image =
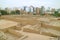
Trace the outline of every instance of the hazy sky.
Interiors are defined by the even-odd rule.
[[[9,7],[16,7],[27,6],[34,5],[32,6],[38,7],[42,6],[55,8],[60,8],[60,0],[0,0],[0,7],[4,7],[2,8]]]

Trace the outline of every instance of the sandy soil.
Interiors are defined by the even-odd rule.
[[[45,17],[44,18],[42,17],[40,18],[40,16],[37,16],[37,17],[30,17],[31,16],[27,17],[27,16],[24,17],[24,16],[2,16],[2,19],[6,19],[6,20],[12,20],[12,21],[16,21],[16,22],[22,23],[23,25],[28,25],[29,24],[29,25],[35,25],[35,24],[39,24],[40,23],[40,21],[52,21],[50,19],[53,19],[54,17],[52,18],[51,17],[47,17],[46,20],[44,19]],[[10,34],[7,34],[8,40],[51,40],[52,39],[52,40],[58,40],[52,37],[46,36],[45,35],[35,34],[34,33],[21,32],[20,30],[19,32],[21,32],[22,34],[24,34],[28,36],[26,38],[23,38],[24,39],[18,38]],[[40,20],[41,18],[42,20]],[[43,18],[43,19],[42,18]]]

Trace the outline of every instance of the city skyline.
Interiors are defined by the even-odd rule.
[[[0,0],[0,7],[4,8],[7,7],[11,7],[9,8],[16,7],[28,6],[33,5],[31,6],[37,7],[44,6],[45,8],[49,7],[54,8],[60,8],[60,4],[59,6],[60,2],[59,4],[60,0],[16,0],[18,1],[14,0]]]

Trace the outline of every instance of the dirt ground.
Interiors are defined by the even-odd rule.
[[[14,15],[5,15],[0,17],[2,19],[14,21],[19,23],[21,27],[25,26],[26,25],[32,25],[32,26],[37,24],[41,25],[39,24],[43,21],[46,22],[53,21],[57,21],[57,18],[56,17],[52,17],[48,16],[49,17],[43,16],[26,16]],[[9,39],[8,40],[57,40],[53,37],[48,36],[37,34],[24,32],[20,32],[23,34],[27,35],[27,38],[25,39],[26,38],[21,39],[14,36],[10,34],[6,33],[7,37],[9,37]],[[20,29],[20,31],[21,31],[21,30]]]

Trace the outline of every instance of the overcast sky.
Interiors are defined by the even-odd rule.
[[[60,0],[0,0],[0,7],[4,7],[2,8],[8,7],[12,7],[10,8],[15,7],[28,6],[33,5],[34,7],[38,7],[42,6],[54,8],[60,8]]]

